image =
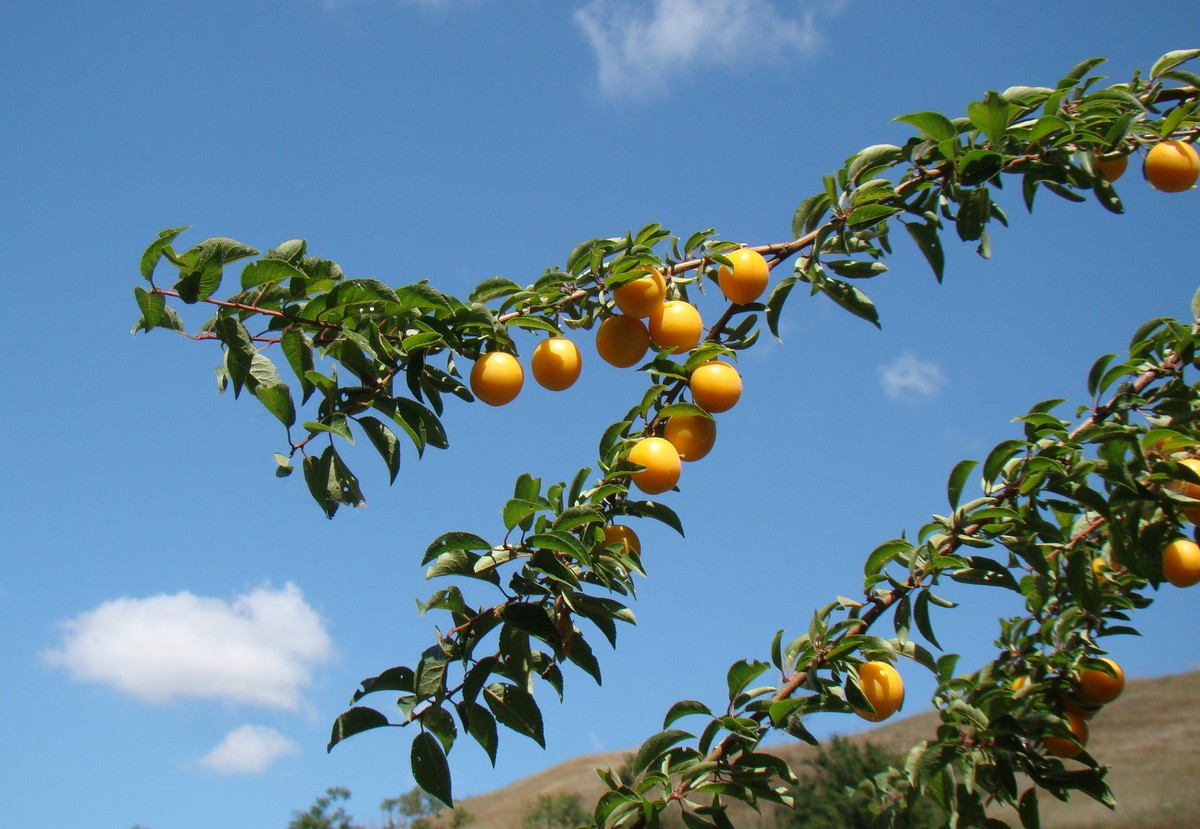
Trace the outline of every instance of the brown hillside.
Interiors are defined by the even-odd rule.
[[[1047,795],[1040,798],[1045,829],[1192,829],[1200,826],[1200,807],[1195,805],[1200,778],[1200,724],[1192,714],[1200,704],[1200,672],[1131,681],[1123,695],[1093,719],[1088,750],[1111,767],[1108,779],[1119,804],[1115,813],[1083,796],[1064,804]],[[619,767],[630,751],[580,756],[490,793],[466,799],[459,803],[472,815],[471,829],[520,829],[522,815],[540,795],[563,791],[579,793],[588,809],[604,790],[594,770],[598,767]],[[936,719],[932,712],[911,717],[853,736],[854,742],[872,742],[902,752],[934,733]],[[797,743],[773,746],[769,750],[797,767],[814,752],[809,746]],[[735,824],[746,829],[760,829],[765,823],[748,810],[735,816]],[[1014,815],[999,815],[1014,827],[1020,825]]]

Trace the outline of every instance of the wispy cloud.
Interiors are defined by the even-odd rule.
[[[297,745],[274,729],[263,726],[246,724],[239,727],[226,734],[222,741],[200,760],[201,765],[221,774],[259,774],[280,758],[300,753]]]
[[[618,0],[588,0],[573,16],[597,56],[600,88],[611,97],[652,97],[664,93],[671,82],[696,66],[728,65],[783,55],[809,55],[819,47],[815,8],[806,3],[780,3],[773,0],[652,0],[649,4]],[[827,3],[826,10],[839,4]]]
[[[905,351],[891,363],[879,369],[883,391],[890,399],[911,401],[935,396],[948,381],[937,363],[919,360],[912,351]]]
[[[62,642],[41,655],[47,663],[65,669],[73,680],[102,684],[150,702],[160,703],[179,698],[219,699],[277,709],[299,710],[302,690],[310,684],[312,667],[330,658],[333,647],[319,615],[306,603],[300,590],[290,583],[281,589],[261,588],[227,601],[187,593],[111,600],[62,623]]]

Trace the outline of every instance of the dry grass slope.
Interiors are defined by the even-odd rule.
[[[1200,722],[1193,714],[1200,706],[1200,672],[1131,681],[1122,697],[1102,711],[1092,722],[1089,750],[1111,768],[1108,779],[1119,804],[1115,813],[1083,796],[1064,804],[1046,795],[1041,798],[1044,829],[1194,829],[1200,825]],[[629,751],[580,756],[498,790],[461,801],[474,818],[470,829],[519,829],[524,811],[542,795],[563,791],[579,793],[588,808],[604,790],[594,770],[598,767],[620,767]],[[901,752],[934,733],[936,719],[930,712],[884,725],[853,737],[854,742],[873,742]],[[790,743],[768,748],[797,767],[814,751],[804,744]],[[749,810],[735,814],[734,822],[741,829],[759,829],[765,822]],[[999,815],[1013,826],[1021,825],[1014,815]]]

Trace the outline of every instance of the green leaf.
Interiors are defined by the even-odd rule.
[[[139,286],[134,288],[136,301],[141,312],[141,325],[144,330],[148,331],[158,326],[162,319],[165,306],[165,297],[161,294],[149,292]]]
[[[1165,72],[1183,63],[1200,56],[1200,49],[1187,49],[1185,50],[1177,50],[1169,52],[1158,59],[1153,65],[1150,72],[1150,78],[1155,79],[1159,77]]]
[[[356,734],[372,729],[391,725],[386,716],[376,710],[366,707],[356,706],[340,714],[334,722],[330,740],[327,746],[327,751],[331,751],[336,744]]]
[[[851,183],[857,184],[865,178],[881,168],[891,166],[900,160],[903,152],[901,148],[891,144],[880,144],[867,147],[848,160],[847,177]]]
[[[532,739],[545,749],[545,743],[542,718],[540,711],[531,695],[519,687],[506,683],[495,683],[484,689],[483,696],[486,704],[499,723],[516,732]]]
[[[858,288],[848,283],[831,278],[823,281],[820,285],[820,290],[838,305],[856,316],[869,322],[879,328],[880,326],[878,312],[873,302]]]
[[[682,730],[670,729],[658,733],[647,739],[641,746],[630,762],[630,773],[636,777],[641,775],[645,771],[672,746],[682,741],[695,737],[690,733]]]
[[[400,461],[400,447],[399,440],[395,433],[381,421],[371,416],[361,416],[355,419],[378,452],[386,464],[389,474],[389,483],[394,483],[398,473]]]
[[[148,246],[141,257],[140,266],[141,275],[147,280],[151,280],[157,264],[160,260],[165,249],[183,232],[190,226],[161,230],[157,238]]]
[[[1105,62],[1104,58],[1097,57],[1084,60],[1072,68],[1057,85],[1058,90],[1067,89],[1076,86],[1083,77],[1094,68]]]
[[[487,709],[473,701],[465,700],[455,704],[465,729],[485,751],[493,767],[496,763],[498,743],[498,735],[495,719]]]
[[[656,520],[675,530],[681,536],[685,535],[682,523],[676,512],[671,508],[660,502],[646,500],[640,501],[627,502],[624,509],[626,514]]]
[[[662,726],[665,730],[673,723],[679,719],[688,716],[700,714],[712,717],[712,712],[708,706],[701,702],[694,700],[684,700],[675,703],[671,706],[666,715]]]
[[[740,660],[731,666],[727,673],[727,683],[730,701],[736,698],[747,686],[751,682],[763,673],[771,666],[767,662]]]
[[[941,141],[954,138],[957,132],[952,122],[943,114],[931,111],[921,111],[899,116],[891,120],[905,123],[915,128],[924,136],[935,141]]]
[[[213,332],[226,347],[226,355],[225,364],[234,387],[235,398],[239,396],[242,388],[249,378],[251,368],[255,355],[255,350],[249,334],[242,322],[236,316],[224,315],[217,317]]]
[[[1027,441],[1011,439],[1002,442],[993,448],[985,460],[983,471],[983,479],[990,483],[994,483],[1000,475],[1004,467],[1012,458],[1026,449],[1028,445]]]
[[[253,389],[253,393],[264,406],[269,411],[287,427],[293,426],[296,419],[296,412],[294,403],[291,396],[289,387],[283,383],[276,383],[269,385],[259,384]]]
[[[905,539],[892,539],[878,546],[868,557],[864,565],[864,572],[867,577],[877,574],[892,560],[897,556],[913,551],[913,545]]]
[[[930,594],[928,590],[920,590],[913,605],[913,615],[918,630],[922,636],[941,651],[942,647],[936,638],[929,615]]]
[[[339,506],[339,499],[330,495],[331,491],[339,491],[333,473],[333,464],[331,447],[327,447],[321,456],[304,456],[302,466],[306,483],[312,496],[326,513],[327,518],[332,519]]]
[[[975,460],[962,460],[957,463],[950,474],[947,491],[950,508],[955,509],[958,505],[962,490],[971,472],[977,467],[979,462]]]
[[[444,553],[452,551],[480,551],[489,550],[493,547],[489,542],[479,536],[472,533],[460,531],[452,531],[441,535],[430,544],[420,563],[424,565],[437,558]]]
[[[856,226],[868,225],[901,212],[900,208],[877,203],[868,203],[853,210],[846,220],[849,225]]]
[[[918,247],[933,271],[938,283],[942,282],[944,273],[945,257],[941,242],[938,227],[932,222],[927,223],[903,222],[904,226]]]
[[[970,103],[967,107],[967,114],[973,125],[987,136],[989,143],[994,144],[1004,136],[1009,122],[1009,104],[1001,94],[989,90],[983,100]]]
[[[264,286],[292,279],[306,279],[307,275],[303,271],[291,264],[280,259],[271,259],[265,258],[249,264],[243,269],[241,276],[241,285],[243,290]]]
[[[452,785],[450,772],[446,757],[438,740],[429,733],[421,731],[414,738],[411,750],[411,769],[414,780],[424,791],[438,799],[448,807],[453,808]]]
[[[802,201],[795,211],[792,223],[792,230],[794,238],[799,238],[813,231],[820,223],[821,219],[832,204],[825,192],[809,197]]]
[[[884,263],[876,261],[834,260],[823,260],[822,264],[841,276],[849,278],[871,278],[883,274],[889,270]]]
[[[781,341],[779,333],[779,318],[786,300],[792,289],[798,281],[798,277],[793,274],[783,278],[777,282],[767,302],[766,320],[769,329],[776,339]]]
[[[1031,787],[1021,795],[1018,806],[1018,813],[1023,829],[1041,829],[1039,809],[1036,787]]]
[[[979,187],[975,189],[962,191],[959,199],[960,207],[956,223],[956,229],[961,241],[976,241],[981,239],[985,225],[990,218],[991,202],[989,189],[985,187]]]

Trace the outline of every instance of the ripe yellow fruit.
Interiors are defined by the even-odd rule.
[[[554,391],[562,391],[573,385],[579,378],[582,366],[579,349],[572,341],[564,337],[551,337],[538,344],[531,357],[531,370],[536,381],[545,388]]]
[[[1086,668],[1080,670],[1076,685],[1076,694],[1085,705],[1098,706],[1110,703],[1122,693],[1125,683],[1123,671],[1114,660],[1104,657],[1099,660],[1111,668],[1114,673],[1110,674],[1100,669]]]
[[[661,272],[651,269],[649,274],[626,283],[613,290],[613,299],[623,314],[636,318],[645,318],[655,312],[664,302],[666,293],[665,279]]]
[[[638,441],[628,454],[628,460],[647,468],[630,474],[631,482],[645,494],[658,494],[674,488],[681,474],[681,462],[678,452],[672,444],[663,437],[648,437]]]
[[[860,717],[872,722],[879,722],[889,717],[901,708],[904,698],[904,690],[902,678],[894,666],[886,662],[872,661],[863,663],[858,666],[859,684],[864,696],[870,702],[874,712],[863,709],[855,709],[855,713]]]
[[[1162,567],[1164,578],[1172,585],[1178,587],[1190,587],[1200,582],[1200,546],[1189,539],[1178,538],[1165,545],[1162,556]]]
[[[1030,677],[1025,674],[1020,674],[1013,678],[1010,683],[1010,688],[1014,693],[1019,692],[1030,684]]]
[[[640,319],[624,315],[615,315],[603,321],[597,330],[596,341],[597,352],[604,361],[619,368],[630,367],[643,359],[650,346],[650,336],[645,326]]]
[[[470,387],[476,397],[491,406],[502,406],[512,401],[519,393],[523,384],[524,373],[521,365],[515,356],[509,353],[497,351],[483,354],[473,365],[470,375]]]
[[[742,248],[726,255],[733,265],[732,270],[723,265],[718,270],[718,284],[724,296],[732,302],[739,304],[747,304],[755,301],[762,295],[768,283],[770,271],[764,258],[757,252],[747,248]]]
[[[648,328],[651,340],[658,349],[671,348],[673,353],[680,353],[688,351],[699,343],[703,329],[702,320],[698,310],[689,303],[679,300],[667,301],[656,311],[650,315]]]
[[[669,417],[664,428],[663,437],[675,447],[682,461],[691,462],[704,458],[711,450],[716,440],[716,422],[710,418],[694,414],[682,414]]]
[[[1117,181],[1126,171],[1128,165],[1129,155],[1115,155],[1117,156],[1097,157],[1095,165],[1098,173],[1104,178],[1111,183]]]
[[[1143,162],[1143,172],[1147,181],[1158,190],[1169,193],[1180,192],[1191,188],[1200,176],[1200,159],[1192,145],[1178,140],[1167,140],[1159,143],[1150,149]]]
[[[1048,753],[1054,756],[1067,759],[1075,757],[1082,753],[1088,741],[1089,731],[1086,720],[1080,715],[1072,711],[1065,711],[1063,717],[1074,740],[1065,737],[1051,736],[1044,737],[1042,742]]]
[[[1176,480],[1169,485],[1173,490],[1189,498],[1200,501],[1200,485],[1190,481]],[[1182,511],[1186,518],[1194,524],[1200,525],[1200,504],[1183,507]],[[1188,458],[1179,462],[1190,470],[1200,477],[1200,459],[1194,458]]]
[[[621,547],[621,552],[627,554],[631,551],[640,555],[640,541],[633,529],[625,525],[608,524],[603,527],[603,542],[605,547],[620,543]]]
[[[697,405],[711,413],[721,413],[730,409],[739,401],[742,391],[742,380],[736,369],[730,364],[716,360],[703,363],[694,370],[689,380],[689,386],[693,400]]]

